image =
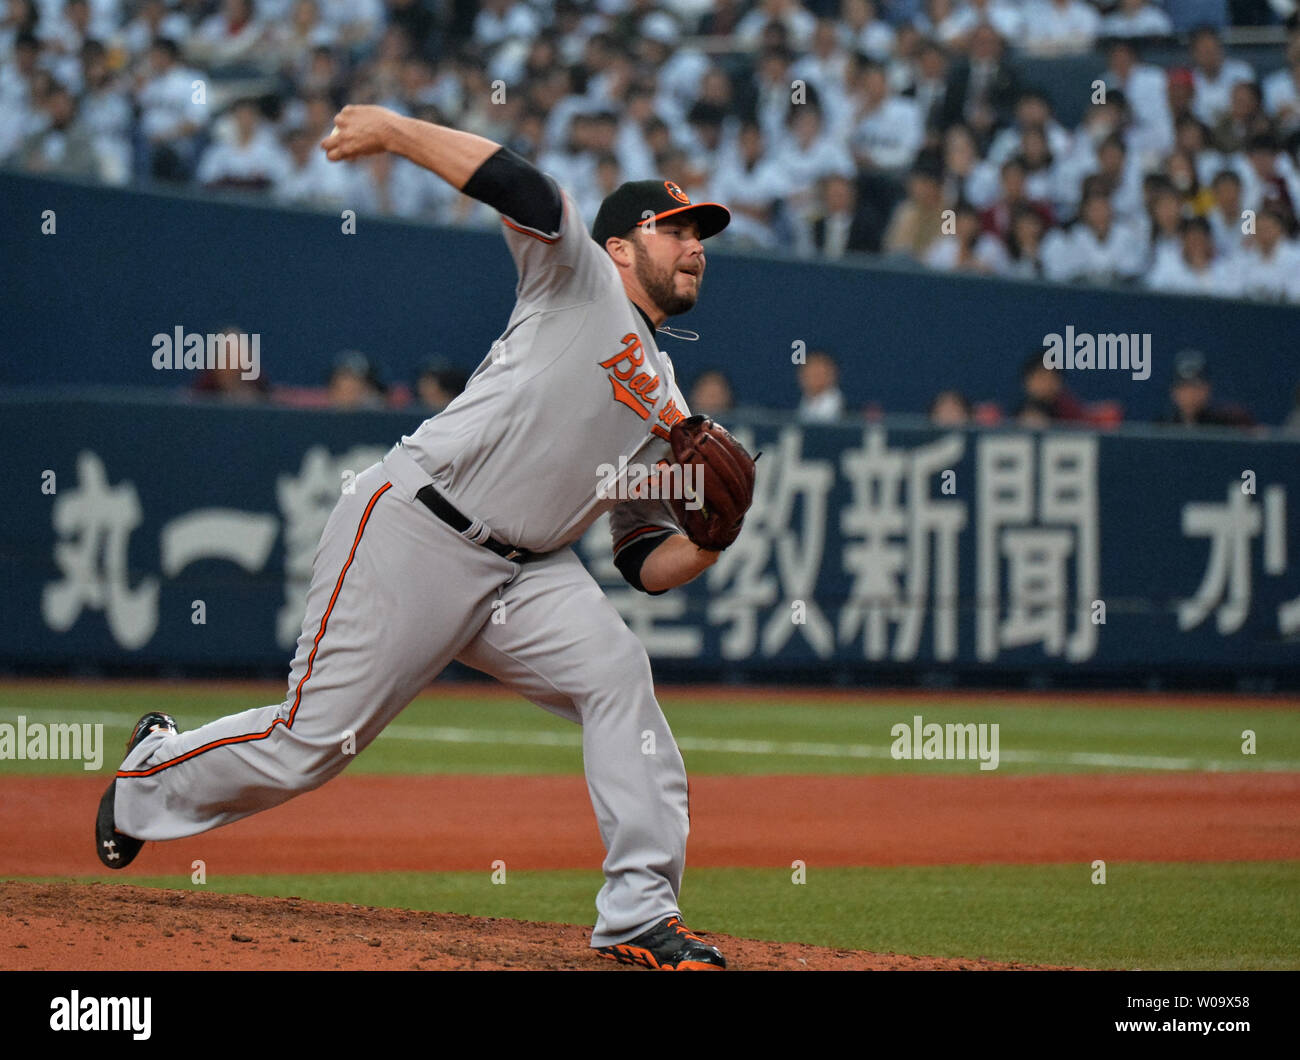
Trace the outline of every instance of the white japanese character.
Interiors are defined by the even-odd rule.
[[[977,655],[984,660],[996,659],[1001,649],[1040,643],[1047,654],[1081,662],[1096,653],[1097,629],[1089,616],[1098,592],[1100,558],[1097,483],[1097,438],[1092,435],[1052,435],[1042,439],[1035,477],[1035,437],[1025,434],[981,437],[977,449]],[[1003,600],[1004,560],[1008,599],[1004,614]]]
[[[129,481],[110,488],[103,463],[96,453],[83,451],[77,457],[78,486],[57,496],[52,511],[54,530],[63,539],[54,546],[54,559],[64,580],[44,586],[42,597],[42,616],[49,627],[61,633],[71,628],[84,609],[104,611],[110,632],[118,644],[131,651],[148,643],[157,627],[159,582],[155,577],[144,577],[133,590],[129,585],[129,537],[143,518],[137,491]]]
[[[841,466],[852,487],[852,501],[841,511],[841,529],[845,537],[843,566],[855,578],[839,617],[839,642],[848,643],[862,630],[866,658],[881,659],[889,652],[896,660],[913,660],[918,653],[928,602],[933,596],[935,657],[952,659],[957,653],[958,535],[967,523],[966,505],[960,501],[935,501],[932,496],[932,479],[937,473],[953,469],[964,455],[965,437],[956,433],[912,450],[887,448],[885,432],[877,427],[866,432],[863,448],[844,453]],[[891,653],[887,641],[890,624],[899,625]]]

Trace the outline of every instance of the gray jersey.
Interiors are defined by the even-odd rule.
[[[534,551],[550,551],[576,541],[600,514],[612,508],[611,527],[616,549],[653,527],[678,529],[665,503],[651,500],[616,501],[600,496],[601,469],[624,464],[650,466],[669,457],[668,428],[689,414],[668,356],[656,347],[654,331],[627,295],[612,259],[590,237],[570,196],[566,193],[559,232],[543,234],[503,218],[504,236],[518,267],[517,301],[507,327],[456,399],[402,441],[402,446],[432,478],[437,488],[471,520],[480,520],[499,540]]]

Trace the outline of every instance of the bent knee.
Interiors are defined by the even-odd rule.
[[[612,689],[624,692],[637,690],[652,694],[653,680],[649,657],[643,643],[625,627],[620,633],[601,645],[600,653],[574,675],[577,695],[583,697]]]

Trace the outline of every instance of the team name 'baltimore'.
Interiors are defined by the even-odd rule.
[[[645,348],[636,333],[629,332],[622,337],[620,350],[599,364],[606,370],[612,387],[614,400],[633,410],[643,420],[649,420],[659,395],[660,377],[645,368]],[[670,428],[684,418],[684,414],[671,397],[658,413],[657,420],[651,427],[652,432],[666,440]]]

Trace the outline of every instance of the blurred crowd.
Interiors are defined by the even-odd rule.
[[[603,196],[624,180],[658,176],[676,181],[693,199],[726,202],[735,216],[721,243],[832,259],[859,253],[889,255],[940,270],[1300,302],[1300,41],[1294,0],[738,0],[5,0],[0,25],[0,164],[121,184],[159,182],[260,194],[282,202],[490,227],[496,215],[409,163],[385,154],[352,166],[330,165],[317,148],[342,103],[369,102],[490,136],[539,164],[569,188],[589,224]],[[1071,129],[1021,70],[1021,56],[1068,56],[1104,53],[1105,74],[1076,88],[1088,102],[1081,122]],[[1284,63],[1264,76],[1225,49],[1221,31],[1233,23],[1289,28]],[[1166,67],[1143,61],[1141,46],[1150,38],[1172,38],[1182,60]]]

